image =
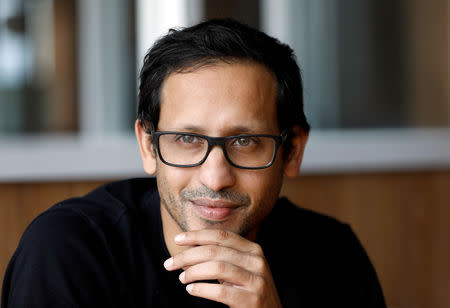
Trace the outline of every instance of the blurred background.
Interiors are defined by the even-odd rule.
[[[21,235],[33,218],[59,200],[84,193],[98,185],[111,180],[144,175],[133,133],[139,72],[144,54],[156,39],[170,28],[186,26],[214,17],[232,17],[268,33],[287,43],[294,49],[301,67],[305,88],[305,108],[312,130],[301,173],[298,178],[284,182],[283,193],[302,206],[333,216],[352,225],[375,265],[390,307],[450,307],[450,195],[449,0],[227,0],[0,0],[0,271],[1,277]]]

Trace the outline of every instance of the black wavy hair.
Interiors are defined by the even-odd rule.
[[[180,29],[170,29],[168,34],[157,40],[151,49],[146,54],[140,76],[140,80],[137,117],[142,127],[149,133],[157,129],[160,111],[160,92],[163,82],[171,73],[191,71],[208,64],[220,62],[231,63],[242,61],[252,61],[262,64],[272,72],[276,78],[278,87],[277,100],[277,115],[280,131],[286,134],[285,152],[289,153],[293,127],[298,124],[307,135],[310,128],[303,110],[303,89],[301,75],[293,51],[289,46],[266,34],[232,19],[212,19],[198,24],[194,26]]]

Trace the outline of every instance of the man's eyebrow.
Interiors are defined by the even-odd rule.
[[[205,131],[202,127],[193,125],[177,125],[176,128],[170,129],[171,130],[179,131],[184,132],[202,133],[206,132]]]
[[[265,134],[270,133],[268,134],[274,133],[272,128],[266,123],[259,123],[259,125],[251,126],[231,126],[227,128],[227,132],[234,135],[239,134]]]
[[[224,134],[229,135],[246,134],[263,133],[267,133],[270,131],[264,127],[256,128],[251,128],[246,126],[242,126],[238,125],[239,126],[230,126],[225,129]],[[177,126],[168,130],[172,131],[189,132],[195,133],[204,134],[206,134],[208,130],[200,126],[192,125],[188,124],[190,125],[175,125]]]
[[[229,128],[230,132],[234,134],[238,134],[253,133],[257,133],[258,131],[245,126],[233,126]]]

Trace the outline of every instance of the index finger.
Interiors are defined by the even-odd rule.
[[[242,252],[257,254],[261,254],[261,249],[259,245],[233,232],[227,230],[219,229],[200,229],[202,230],[197,230],[185,232],[178,234],[174,239],[176,244],[183,246],[186,245],[190,246],[201,245],[215,245],[232,248]]]

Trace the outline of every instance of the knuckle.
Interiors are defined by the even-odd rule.
[[[265,285],[265,279],[263,277],[259,276],[253,276],[253,284],[255,289],[258,294],[262,294],[264,293]]]
[[[228,239],[229,238],[229,234],[226,230],[220,229],[219,228],[217,236],[219,241],[224,241]]]
[[[263,255],[263,251],[260,245],[256,243],[253,243],[253,245],[252,250],[253,254],[261,256]]]
[[[225,268],[227,267],[225,263],[223,262],[215,262],[215,269],[217,272],[218,273],[222,273],[226,272],[227,269]]]
[[[229,296],[227,289],[223,287],[219,287],[221,288],[217,288],[217,295],[216,293],[217,298],[227,298],[227,296]]]
[[[262,273],[264,272],[266,267],[266,263],[264,259],[261,257],[259,256],[254,259],[254,265],[255,269],[258,273]]]
[[[212,258],[216,257],[217,253],[217,251],[215,247],[216,246],[208,246],[204,249],[206,249],[205,253],[208,258]]]

